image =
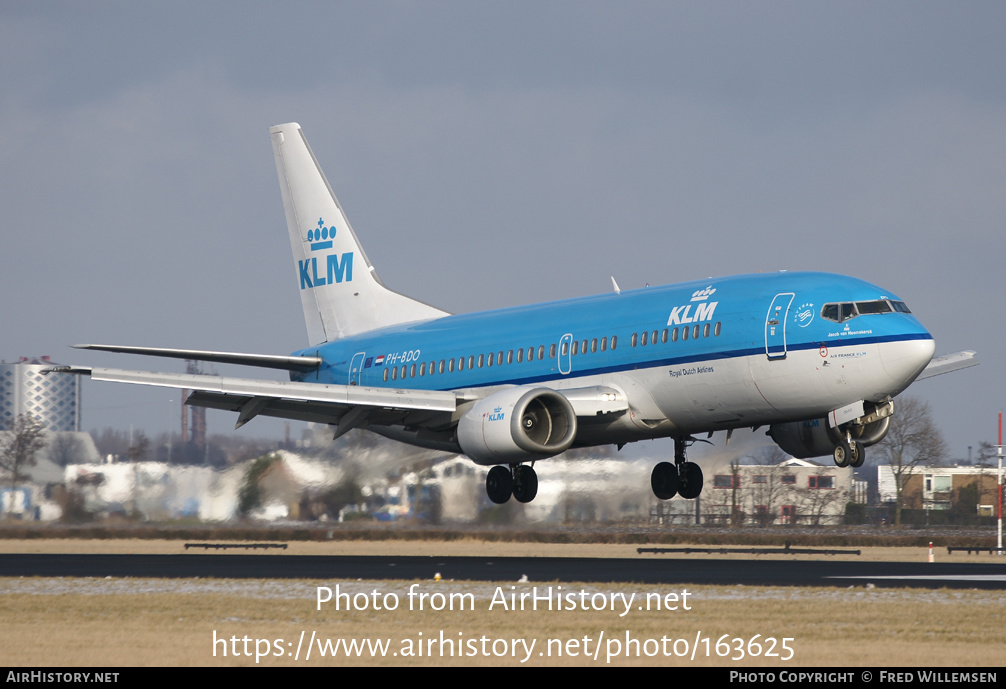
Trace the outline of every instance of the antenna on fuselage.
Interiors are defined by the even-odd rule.
[[[610,277],[613,289],[614,290],[616,294],[620,294],[620,289],[618,285],[613,276]]]

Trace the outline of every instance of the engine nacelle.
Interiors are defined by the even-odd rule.
[[[835,427],[830,427],[826,418],[770,425],[768,434],[779,446],[784,451],[794,457],[802,459],[832,454],[836,446],[844,437],[844,432]],[[881,441],[886,435],[891,417],[886,416],[864,425],[853,424],[848,429],[851,438],[866,447]]]
[[[489,465],[523,462],[546,458],[561,453],[570,447],[576,435],[576,415],[570,402],[560,393],[552,389],[522,386],[495,393],[479,401],[460,419],[457,430],[458,440],[464,454],[478,464]]]

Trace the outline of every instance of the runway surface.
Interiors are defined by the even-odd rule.
[[[689,559],[650,557],[624,558],[461,557],[415,556],[327,556],[256,554],[203,554],[168,555],[48,554],[6,554],[0,557],[0,577],[92,577],[356,580],[430,580],[438,573],[446,580],[503,581],[558,582],[799,586],[851,586],[1006,589],[1006,563],[927,563],[783,560]]]

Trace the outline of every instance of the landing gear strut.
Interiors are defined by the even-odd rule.
[[[685,438],[674,438],[675,450],[675,465],[668,462],[662,462],[656,465],[651,474],[651,487],[656,497],[662,500],[667,500],[678,494],[687,499],[696,499],[701,492],[703,484],[703,475],[701,469],[697,464],[686,460],[686,448],[689,443]]]
[[[518,502],[527,503],[533,500],[537,493],[538,481],[536,473],[531,466],[517,464],[508,467],[500,465],[492,468],[488,473],[486,480],[486,491],[491,501],[496,504],[504,504],[513,496]]]

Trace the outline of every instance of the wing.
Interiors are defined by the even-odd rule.
[[[185,403],[191,405],[238,412],[237,429],[258,415],[336,425],[336,437],[362,424],[415,426],[429,428],[450,427],[460,399],[455,392],[406,389],[378,388],[283,381],[270,381],[192,374],[160,373],[88,367],[60,366],[49,370],[53,372],[87,375],[93,380],[185,389],[193,391]]]
[[[304,372],[313,371],[321,365],[322,361],[319,357],[303,356],[287,356],[252,354],[199,350],[160,348],[132,346],[92,344],[81,344],[72,346],[79,349],[136,354],[152,356],[252,366]]]
[[[922,372],[916,379],[916,381],[978,365],[979,362],[974,351],[964,351],[956,353],[933,358]]]

